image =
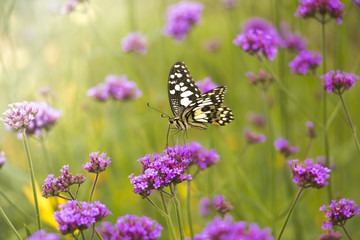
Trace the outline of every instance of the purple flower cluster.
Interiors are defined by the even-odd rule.
[[[107,165],[111,163],[110,158],[111,157],[106,157],[106,153],[103,153],[99,155],[100,152],[94,152],[89,154],[90,160],[90,162],[88,162],[84,165],[83,163],[82,168],[91,173],[95,173],[97,174],[101,172],[106,170]]]
[[[266,138],[264,135],[260,135],[256,136],[256,135],[250,132],[248,128],[245,128],[244,131],[245,137],[247,141],[248,144],[253,144],[261,142],[263,142],[267,139]]]
[[[234,44],[240,47],[246,52],[251,55],[257,54],[258,55],[263,55],[270,60],[274,60],[275,57],[277,52],[277,44],[275,40],[273,39],[271,35],[267,34],[260,30],[250,30],[250,31],[239,34],[233,41]]]
[[[308,74],[309,70],[310,70],[314,71],[320,64],[322,60],[321,56],[319,52],[310,52],[306,50],[303,50],[297,55],[293,61],[289,62],[289,66],[291,67],[291,71],[292,73],[301,74]]]
[[[309,138],[313,139],[311,138],[316,138],[317,135],[313,126],[313,122],[309,121],[307,121],[306,124],[307,130],[306,134]]]
[[[179,3],[169,6],[166,13],[167,22],[164,28],[164,34],[168,36],[174,37],[178,41],[183,40],[194,24],[199,23],[201,19],[201,15],[203,8],[203,4],[197,2],[187,1],[180,1]]]
[[[46,231],[42,229],[43,230],[35,231],[29,238],[28,236],[27,240],[58,240],[60,238],[60,234],[54,233],[46,233]]]
[[[199,143],[195,142],[190,142],[192,143],[187,144],[187,146],[191,154],[192,161],[191,161],[190,165],[193,164],[197,164],[200,169],[205,169],[219,162],[219,156],[214,149],[209,150],[202,147]]]
[[[42,186],[43,190],[42,192],[42,196],[46,198],[54,196],[58,196],[62,192],[68,192],[71,185],[78,184],[82,184],[86,179],[82,174],[78,174],[74,178],[72,174],[68,172],[69,167],[70,166],[66,165],[59,171],[63,174],[59,177],[55,179],[53,174],[48,175],[48,177],[44,180],[45,184]]]
[[[139,194],[144,197],[148,196],[156,190],[160,190],[172,183],[177,184],[182,182],[186,180],[191,180],[192,178],[190,174],[187,174],[187,169],[190,163],[192,162],[191,153],[187,145],[183,146],[175,146],[167,149],[161,154],[155,153],[151,155],[147,155],[144,157],[137,160],[142,164],[142,174],[138,176],[134,176],[134,173],[129,176],[131,184],[134,186],[134,192]]]
[[[323,21],[316,15],[318,14],[324,17],[327,13],[330,17],[331,18],[335,18],[339,25],[340,24],[342,23],[342,19],[344,15],[343,10],[344,5],[338,0],[299,0],[299,5],[295,14],[296,17],[306,18],[313,17],[318,20]]]
[[[324,221],[322,228],[325,229],[323,230],[332,228],[334,226],[339,226],[341,227],[345,225],[346,221],[354,216],[359,214],[359,210],[358,205],[352,200],[346,199],[342,198],[344,199],[341,199],[337,202],[336,200],[332,200],[330,205],[326,206],[325,205],[321,206],[319,210],[326,212],[325,217],[329,217],[328,222]]]
[[[265,90],[267,89],[274,80],[274,78],[269,74],[260,69],[258,75],[256,75],[252,72],[248,72],[246,73],[246,77],[248,78],[251,85],[255,85],[255,86],[259,85]]]
[[[69,0],[64,7],[61,8],[60,11],[61,14],[68,14],[72,12],[78,4],[84,2],[88,0]]]
[[[91,88],[87,90],[87,95],[94,98],[99,101],[105,101],[111,97],[116,99],[120,99],[125,101],[128,100],[134,100],[140,97],[142,93],[138,88],[136,83],[128,80],[126,75],[119,76],[115,75],[108,75],[105,79],[106,83],[101,83],[96,86]]]
[[[110,222],[102,222],[102,228],[98,228],[99,231],[104,240],[136,239],[137,240],[153,240],[157,239],[161,236],[161,232],[163,228],[157,221],[151,219],[145,216],[139,217],[135,215],[126,215],[118,218],[116,223],[114,227]]]
[[[57,110],[49,106],[47,103],[43,102],[35,102],[37,105],[39,110],[35,117],[29,124],[26,128],[26,134],[30,135],[33,134],[37,135],[41,135],[43,130],[49,131],[54,125],[62,114],[62,110]]]
[[[223,3],[224,8],[228,9],[232,9],[237,7],[239,4],[238,0],[222,0],[222,5]]]
[[[276,149],[282,154],[286,157],[290,156],[290,155],[299,151],[301,149],[297,146],[295,147],[291,147],[290,148],[289,143],[286,139],[282,138],[278,138],[280,139],[275,140],[274,144]]]
[[[265,126],[266,120],[264,115],[251,112],[250,111],[247,115],[247,117],[248,121],[254,125],[256,127],[261,128]]]
[[[221,214],[226,214],[228,212],[233,210],[233,206],[228,202],[224,201],[225,199],[226,198],[222,195],[218,195],[213,198],[213,204],[215,211],[219,212]]]
[[[122,48],[124,52],[129,52],[131,51],[136,52],[140,54],[145,54],[147,50],[146,41],[145,37],[139,32],[131,32],[133,33],[128,33],[122,40],[121,42]]]
[[[274,238],[270,235],[271,229],[269,228],[262,229],[255,223],[248,224],[244,221],[237,222],[233,222],[231,216],[227,215],[223,220],[219,217],[215,217],[212,222],[207,225],[199,235],[195,235],[195,240],[207,240],[228,239],[232,239],[253,240],[273,240]]]
[[[96,201],[93,203],[83,202],[79,202],[75,200],[66,202],[66,204],[59,205],[59,211],[54,212],[53,217],[54,215],[55,220],[59,225],[58,227],[59,231],[63,234],[73,233],[76,229],[81,231],[89,228],[93,224],[100,221],[107,216],[112,213],[106,208],[106,206],[98,201]]]
[[[360,0],[353,0],[353,4],[359,7],[360,7]]]
[[[284,21],[281,25],[281,34],[282,38],[279,44],[280,47],[293,51],[299,52],[306,49],[307,41],[301,38],[300,34],[298,33],[292,33],[289,29],[288,24],[285,22]]]
[[[6,116],[6,119],[1,118],[1,122],[2,120],[8,126],[12,129],[17,130],[21,130],[27,127],[31,122],[31,121],[35,119],[35,117],[39,110],[39,108],[36,103],[32,102],[29,103],[25,101],[21,103],[16,103],[10,104],[7,106],[11,107],[2,114]]]
[[[323,86],[326,90],[328,92],[333,92],[337,94],[341,94],[346,90],[351,88],[356,82],[360,77],[352,73],[341,72],[340,70],[336,70],[336,71],[333,70],[329,72],[322,76],[321,76],[324,81]]]
[[[304,164],[298,165],[299,160],[295,159],[297,160],[289,160],[288,162],[290,165],[291,171],[292,169],[293,180],[299,187],[306,188],[310,187],[317,188],[321,188],[328,184],[327,180],[330,176],[328,173],[332,171],[318,163],[313,164],[313,160],[312,159],[308,159],[304,161]]]
[[[207,51],[211,53],[215,53],[218,52],[221,46],[221,40],[216,38],[212,39],[211,39],[203,42],[203,48]]]
[[[339,232],[335,232],[332,230],[330,230],[329,233],[323,234],[320,236],[318,240],[341,240],[342,238],[341,234]]]
[[[204,197],[200,199],[199,204],[199,211],[200,215],[205,217],[208,216],[210,208],[210,199],[206,197]]]
[[[201,81],[197,81],[196,84],[200,89],[202,93],[205,93],[209,91],[218,87],[218,85],[216,85],[216,84],[212,82],[210,77],[207,77]]]
[[[234,44],[240,47],[249,54],[252,55],[256,54],[259,55],[263,55],[270,60],[274,59],[277,52],[277,48],[280,39],[276,30],[272,25],[272,24],[260,18],[250,18],[244,25],[244,32],[238,35],[233,41]]]
[[[0,169],[1,169],[3,165],[4,165],[6,161],[5,153],[6,152],[2,151],[0,153]]]

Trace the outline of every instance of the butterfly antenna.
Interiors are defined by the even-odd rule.
[[[161,117],[166,118],[166,117],[169,118],[171,117],[169,116],[165,113],[161,111],[150,106],[148,102],[147,105],[147,106],[152,109],[156,111],[161,113]]]

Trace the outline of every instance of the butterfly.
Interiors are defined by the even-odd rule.
[[[234,119],[232,111],[227,107],[223,105],[224,95],[227,90],[226,86],[221,86],[204,93],[203,94],[193,80],[187,67],[183,62],[176,62],[170,69],[168,81],[168,93],[170,106],[173,113],[174,117],[168,119],[170,126],[173,126],[180,131],[185,130],[190,128],[207,129],[206,123],[223,126],[228,124]]]

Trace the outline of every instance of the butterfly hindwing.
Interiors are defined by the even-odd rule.
[[[192,103],[194,103],[196,99],[200,97],[201,93],[200,89],[196,85],[192,78],[188,69],[183,62],[176,62],[172,67],[169,74],[168,83],[168,90],[169,100],[172,111],[175,116],[180,116],[184,109],[188,107]]]
[[[194,106],[191,112],[193,121],[199,122],[210,123],[216,125],[226,125],[234,119],[232,112],[228,107],[222,106],[224,99],[224,95],[227,89],[225,86],[222,86],[209,91],[205,93],[193,103],[189,106]]]

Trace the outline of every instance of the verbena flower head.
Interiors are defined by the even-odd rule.
[[[43,102],[36,102],[37,105],[39,110],[35,117],[26,128],[26,134],[30,135],[33,134],[37,135],[41,135],[43,130],[48,131],[52,128],[62,114],[62,110],[57,110],[49,106],[47,103]]]
[[[221,40],[216,38],[212,39],[211,39],[203,42],[203,48],[207,51],[211,53],[215,53],[218,52],[221,46]]]
[[[39,110],[39,108],[36,103],[32,102],[29,103],[25,101],[21,103],[20,102],[7,105],[11,107],[2,114],[6,116],[6,119],[1,118],[1,122],[2,121],[8,126],[12,129],[17,130],[22,130],[29,126],[30,122],[35,119],[35,117]]]
[[[205,197],[204,197],[200,199],[199,204],[199,212],[201,216],[205,217],[209,215],[210,207],[210,202],[209,198]]]
[[[289,27],[287,23],[286,22],[282,22],[281,25],[281,36],[282,38],[279,45],[280,47],[293,51],[299,52],[303,50],[306,50],[307,42],[306,40],[302,39],[299,33],[292,33],[289,29]]]
[[[61,8],[60,11],[61,14],[68,14],[72,12],[78,4],[89,0],[69,0],[64,7]]]
[[[291,171],[292,169],[293,180],[297,185],[297,186],[305,188],[311,187],[316,188],[321,188],[328,184],[327,180],[330,177],[329,172],[331,172],[331,170],[325,167],[318,163],[314,164],[312,159],[308,159],[304,161],[304,164],[298,165],[299,160],[295,159],[297,160],[289,160],[288,162],[290,165]]]
[[[127,100],[134,100],[138,98],[142,95],[142,93],[138,88],[136,83],[128,80],[126,75],[119,76],[115,75],[108,75],[105,80],[108,87],[108,88],[110,95],[116,99]]]
[[[344,5],[338,0],[297,0],[299,1],[299,5],[295,14],[296,17],[306,18],[310,18],[312,17],[320,21],[322,21],[321,17],[327,15],[331,18],[337,19],[336,20],[338,24],[342,24],[342,19],[344,15],[343,10]],[[329,21],[328,20],[327,18],[325,22]]]
[[[201,19],[201,15],[203,8],[203,4],[197,2],[187,1],[181,1],[177,3],[168,7],[166,13],[167,22],[164,28],[164,34],[168,36],[174,37],[178,41],[183,40],[194,25],[199,23]]]
[[[213,204],[215,211],[219,212],[220,214],[224,214],[228,212],[233,210],[233,206],[228,202],[225,201],[225,197],[222,195],[218,195],[213,198]]]
[[[329,233],[323,234],[317,239],[320,240],[341,240],[342,238],[341,234],[339,232],[335,232],[332,230],[330,230]]]
[[[224,8],[228,9],[232,9],[238,7],[239,5],[239,1],[237,0],[222,0],[222,5],[223,3]]]
[[[4,165],[6,161],[5,153],[6,152],[2,151],[0,153],[0,169],[1,169],[3,165]]]
[[[326,90],[328,92],[333,92],[337,94],[342,94],[345,90],[349,89],[355,84],[358,79],[359,81],[359,76],[356,75],[352,73],[341,72],[340,70],[336,70],[336,71],[333,70],[329,72],[322,76],[321,76],[324,81],[323,86]]]
[[[200,89],[202,93],[205,93],[209,91],[218,87],[218,85],[212,82],[210,77],[207,77],[201,81],[197,81],[196,84]]]
[[[110,96],[110,93],[107,84],[103,83],[98,84],[98,85],[87,90],[87,96],[89,96],[99,101],[103,101],[107,100]]]
[[[353,4],[359,7],[360,7],[360,0],[353,0]]]
[[[245,128],[244,131],[245,137],[247,141],[247,143],[251,144],[260,143],[258,142],[263,142],[267,139],[266,138],[264,135],[260,135],[256,136],[255,134],[251,133],[249,129],[247,128]]]
[[[309,121],[307,121],[306,124],[307,130],[306,134],[309,138],[313,139],[311,138],[316,138],[317,135],[313,125],[313,122]]]
[[[59,171],[63,174],[59,177],[55,179],[53,174],[48,175],[48,177],[44,180],[45,184],[42,186],[43,190],[42,192],[42,196],[46,198],[54,196],[58,196],[62,192],[68,192],[71,185],[77,184],[81,184],[87,179],[81,174],[79,174],[74,177],[71,173],[68,172],[69,167],[70,166],[66,165]]]
[[[302,75],[307,74],[308,74],[310,69],[313,73],[315,70],[320,64],[322,60],[321,56],[319,52],[310,52],[306,50],[303,50],[297,55],[293,61],[289,62],[289,66],[291,67],[291,72],[294,73]]]
[[[93,203],[83,202],[79,202],[79,206],[77,200],[73,200],[66,203],[58,206],[60,210],[54,212],[55,221],[59,224],[58,228],[61,233],[65,235],[65,234],[72,233],[76,230],[84,230],[90,227],[91,225],[101,221],[104,218],[110,214],[112,214],[106,207],[106,206],[98,201],[96,201]]]
[[[233,222],[231,215],[226,215],[223,220],[219,217],[216,217],[205,227],[201,233],[195,236],[194,240],[206,240],[229,239],[233,239],[256,240],[273,240],[274,238],[270,235],[271,229],[269,228],[261,229],[256,223],[252,223],[248,224],[244,221],[237,222]]]
[[[266,33],[261,30],[256,29],[252,29],[247,32],[244,32],[238,35],[237,36],[233,41],[234,44],[240,47],[246,52],[251,55],[257,55],[261,56],[262,55],[270,60],[274,60],[275,57],[277,52],[277,40],[271,35]]]
[[[244,24],[243,28],[244,32],[249,32],[258,30],[264,33],[269,35],[276,41],[280,40],[279,39],[279,36],[276,29],[275,29],[271,23],[259,17],[252,17],[254,18],[249,18]]]
[[[339,226],[341,227],[345,225],[346,221],[354,216],[359,214],[359,209],[357,204],[352,200],[347,199],[343,198],[344,199],[341,199],[337,202],[336,200],[332,200],[330,205],[326,206],[324,205],[318,210],[326,212],[325,217],[329,217],[328,222],[324,221],[322,228],[325,229],[323,230],[332,228],[334,226]]]
[[[299,151],[301,149],[297,146],[295,147],[291,147],[290,148],[289,143],[286,139],[282,138],[278,138],[280,139],[275,140],[274,144],[276,149],[282,154],[286,157],[290,156],[290,155]]]
[[[139,32],[131,32],[133,33],[128,33],[122,40],[121,42],[122,48],[124,52],[135,52],[141,54],[145,54],[147,50],[146,41],[145,37]]]
[[[125,101],[134,100],[140,97],[142,93],[138,88],[136,83],[128,80],[126,75],[119,76],[115,75],[108,75],[105,79],[106,83],[101,83],[96,86],[91,88],[87,90],[87,95],[94,98],[99,101],[105,101],[111,97],[117,99]]]
[[[91,173],[95,173],[97,174],[101,172],[106,170],[107,165],[111,163],[110,158],[111,157],[106,157],[106,153],[102,153],[99,155],[100,152],[98,151],[99,152],[94,152],[89,154],[89,156],[91,160],[84,165],[83,163],[82,168]]]
[[[187,144],[187,146],[191,154],[192,161],[191,161],[190,165],[193,164],[197,164],[200,169],[205,169],[219,162],[219,156],[214,149],[209,150],[202,147],[199,143],[195,142],[190,142],[192,143]]]
[[[260,68],[258,76],[257,74],[256,76],[253,72],[248,72],[247,71],[246,76],[249,80],[250,84],[256,86],[260,86],[262,89],[267,90],[269,86],[273,83],[274,79],[270,74],[268,74],[262,70]]]
[[[182,146],[178,145],[167,149],[161,154],[155,153],[151,155],[147,155],[144,157],[137,160],[142,164],[142,174],[135,176],[132,174],[129,176],[131,184],[134,186],[134,192],[139,194],[144,197],[148,196],[155,190],[160,190],[172,183],[177,184],[182,182],[186,180],[191,180],[192,178],[190,174],[187,174],[187,168],[192,161],[190,149],[186,145]]]
[[[161,236],[161,232],[163,228],[157,221],[151,219],[145,216],[139,217],[135,215],[126,215],[118,218],[116,223],[114,227],[108,222],[102,222],[102,228],[97,228],[104,239],[104,240],[117,239],[124,239],[132,240],[130,239],[143,240],[153,240],[157,239]]]
[[[46,231],[42,229],[41,230],[35,231],[31,236],[26,239],[29,240],[58,240],[60,238],[60,234],[54,233],[46,233]]]
[[[262,114],[258,114],[253,112],[249,112],[247,115],[247,117],[248,121],[252,123],[255,127],[261,128],[265,126],[266,120],[264,115]]]

